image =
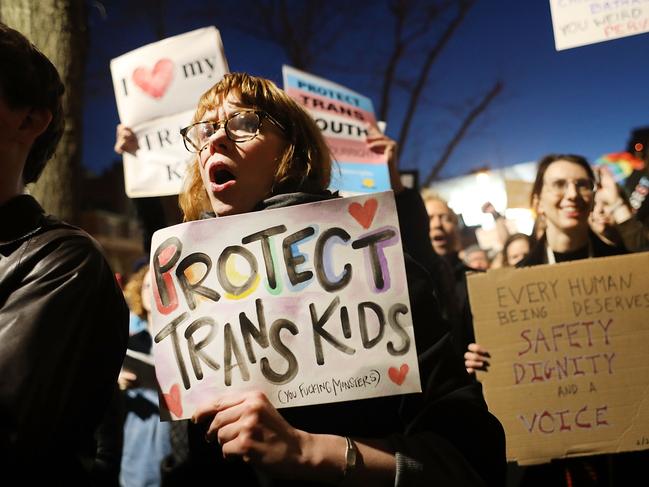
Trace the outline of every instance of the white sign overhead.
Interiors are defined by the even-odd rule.
[[[116,102],[121,122],[132,129],[137,136],[140,148],[135,155],[125,154],[124,167],[126,192],[129,197],[163,196],[179,193],[188,163],[193,155],[185,150],[180,134],[179,129],[189,124],[201,95],[223,77],[228,69],[219,32],[215,27],[208,27],[165,39],[139,48],[112,60],[111,67]]]
[[[556,51],[562,50],[630,36],[649,32],[649,0],[550,0]]]

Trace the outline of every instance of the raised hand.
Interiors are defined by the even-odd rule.
[[[128,127],[119,123],[116,128],[116,140],[114,149],[118,154],[122,154],[125,152],[135,155],[135,154],[139,148],[138,140],[133,131]]]

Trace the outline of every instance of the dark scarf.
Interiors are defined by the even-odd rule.
[[[272,195],[256,204],[252,211],[258,211],[270,209],[282,208],[301,204],[317,202],[336,198],[340,196],[337,191],[333,193],[328,190],[325,190],[319,193],[315,193],[297,192]],[[214,218],[216,215],[213,211],[201,212],[200,219]]]

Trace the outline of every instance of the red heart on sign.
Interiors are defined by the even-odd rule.
[[[358,223],[366,229],[370,227],[378,207],[378,203],[376,199],[370,198],[362,205],[356,202],[351,203],[348,208],[349,213],[355,218]]]
[[[132,77],[135,84],[146,93],[157,99],[162,97],[166,91],[173,78],[174,63],[168,59],[162,59],[156,62],[156,63],[151,71],[144,67],[139,67],[134,70]]]
[[[396,369],[395,367],[389,367],[388,373],[390,380],[394,382],[395,384],[400,385],[404,382],[407,375],[409,371],[409,366],[405,363],[401,365],[400,369]]]
[[[163,394],[167,409],[177,417],[181,417],[183,412],[180,394],[180,389],[178,384],[174,384],[171,388],[169,393]]]

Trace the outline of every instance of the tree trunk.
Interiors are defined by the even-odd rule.
[[[47,211],[67,221],[78,222],[79,211],[78,186],[80,179],[84,69],[88,41],[86,4],[85,0],[0,0],[0,20],[9,26],[21,32],[47,56],[57,68],[66,88],[63,103],[65,118],[65,130],[55,155],[47,164],[38,182],[29,188],[30,193],[37,199]]]

